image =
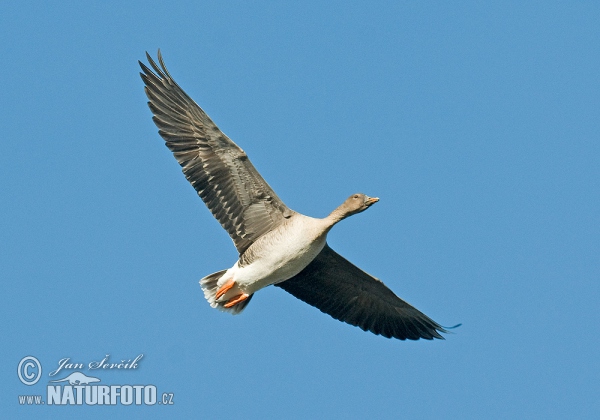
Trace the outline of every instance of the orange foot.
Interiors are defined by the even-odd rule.
[[[238,304],[248,299],[249,295],[245,293],[242,293],[228,300],[226,304],[224,306],[225,308],[229,308]]]
[[[215,300],[217,300],[221,297],[235,285],[234,280],[230,279],[218,289],[215,296]]]

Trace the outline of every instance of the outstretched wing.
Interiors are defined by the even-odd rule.
[[[447,332],[444,328],[415,308],[395,295],[384,283],[361,270],[335,252],[326,244],[323,250],[304,270],[290,279],[276,285],[303,301],[315,307],[337,319],[378,335],[390,338],[417,340],[421,338],[428,339],[444,339],[438,332]]]
[[[280,224],[284,218],[290,217],[293,213],[277,196],[254,167],[243,150],[218,129],[207,115],[176,83],[167,70],[159,50],[158,55],[159,67],[146,52],[147,59],[153,71],[139,61],[143,71],[140,75],[145,83],[145,91],[149,100],[148,104],[154,116],[153,120],[159,129],[159,132],[181,166],[185,175],[214,216],[231,237],[240,255],[258,238]]]

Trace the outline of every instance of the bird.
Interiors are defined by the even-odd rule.
[[[150,68],[138,60],[149,106],[160,135],[180,165],[185,176],[213,215],[230,236],[239,254],[238,259],[232,267],[206,276],[199,281],[205,297],[211,307],[236,315],[245,309],[256,292],[270,285],[278,287],[336,319],[383,337],[402,340],[445,339],[440,333],[448,333],[447,327],[442,326],[399,297],[380,280],[360,269],[332,249],[327,242],[327,235],[334,225],[348,217],[363,212],[379,201],[378,197],[370,197],[362,193],[353,194],[325,218],[313,218],[294,211],[287,207],[255,168],[244,151],[220,130],[204,111],[175,81],[167,69],[159,48],[156,63],[147,51],[146,55]]]

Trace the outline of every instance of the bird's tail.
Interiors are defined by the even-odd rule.
[[[235,305],[229,308],[224,307],[225,302],[217,302],[215,297],[218,289],[217,282],[223,276],[227,270],[222,270],[204,277],[200,281],[200,285],[204,293],[205,298],[209,303],[211,307],[218,309],[224,312],[228,312],[234,315],[241,313],[245,308],[252,298],[253,294],[249,296],[246,300]]]

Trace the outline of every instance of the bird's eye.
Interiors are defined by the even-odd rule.
[[[358,195],[354,195],[353,198],[356,199],[358,198]]]

